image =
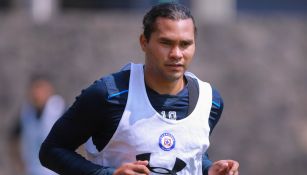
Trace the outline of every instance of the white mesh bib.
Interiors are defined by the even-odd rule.
[[[94,148],[90,140],[88,142],[86,146],[89,157],[92,162],[105,166],[114,167],[119,167],[122,163],[133,162],[138,159],[143,160],[149,160],[149,168],[153,175],[158,174],[196,175],[202,175],[202,154],[206,151],[209,146],[209,127],[208,120],[210,113],[212,102],[212,89],[209,84],[198,80],[199,86],[199,97],[195,108],[191,114],[182,120],[172,120],[164,118],[153,108],[147,96],[144,80],[143,64],[132,64],[131,68],[128,99],[124,113],[118,127],[111,140],[101,152],[97,152]],[[188,76],[195,76],[191,74],[185,74]]]

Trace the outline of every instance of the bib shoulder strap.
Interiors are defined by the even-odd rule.
[[[199,96],[199,87],[198,83],[196,79],[189,76],[186,76],[188,83],[189,100],[188,115],[190,115],[196,106]]]

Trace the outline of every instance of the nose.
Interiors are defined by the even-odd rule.
[[[175,60],[180,59],[183,57],[182,49],[181,51],[180,47],[176,46],[175,46],[171,48],[169,55],[171,59],[177,59]]]

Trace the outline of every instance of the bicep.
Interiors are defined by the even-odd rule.
[[[45,141],[46,142],[55,146],[73,150],[77,148],[82,144],[87,141],[89,137],[93,135],[99,127],[98,124],[103,122],[101,117],[104,108],[103,103],[104,101],[105,91],[99,86],[95,84],[85,90],[78,96],[73,104],[55,123]]]
[[[224,106],[224,103],[222,98],[217,90],[213,88],[212,96],[212,104],[209,119],[210,133],[210,135],[217,124],[222,114]]]

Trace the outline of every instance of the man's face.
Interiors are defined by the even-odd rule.
[[[37,80],[31,85],[30,94],[30,98],[34,106],[40,109],[44,107],[47,102],[48,98],[53,94],[53,88],[49,81],[43,80]]]
[[[154,32],[151,35],[149,41],[147,41],[143,34],[140,38],[141,45],[146,57],[145,60],[145,76],[155,77],[153,78],[157,81],[174,81],[182,79],[184,73],[187,69],[191,62],[194,55],[195,49],[195,44],[194,25],[192,19],[177,20],[173,20],[160,17],[156,19]]]

